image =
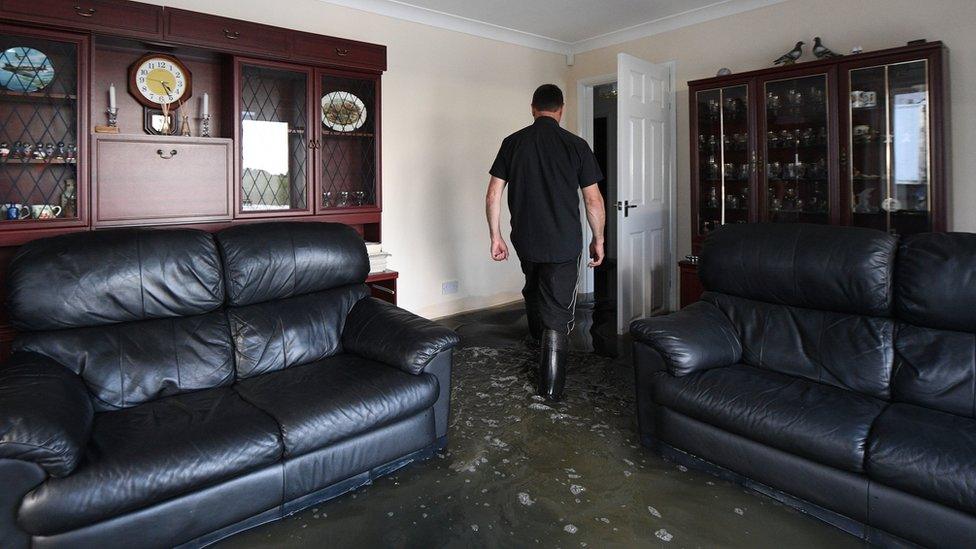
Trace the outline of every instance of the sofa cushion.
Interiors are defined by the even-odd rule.
[[[223,272],[216,246],[210,233],[192,230],[165,230],[125,229],[80,233],[33,241],[21,247],[11,262],[7,281],[9,314],[12,324],[22,330],[49,330],[111,324],[121,322],[201,314],[218,308],[224,302]]]
[[[976,233],[926,233],[905,237],[899,248],[896,265],[894,309],[896,316],[909,323],[921,326],[974,333],[976,329]]]
[[[659,374],[653,385],[653,399],[659,404],[691,417],[772,447],[852,472],[862,472],[865,446],[872,421],[882,412],[885,402],[846,390],[744,365],[695,372],[682,378]]]
[[[972,333],[928,328],[904,324],[899,327],[895,343],[896,355],[892,383],[892,400],[923,406],[966,417],[976,418],[976,334]]]
[[[347,316],[356,303],[368,295],[368,290],[364,284],[354,284],[311,294],[227,309],[235,350],[237,377],[242,379],[316,361],[337,354],[342,350],[341,337]]]
[[[895,320],[887,318],[851,314],[768,303],[724,294],[706,292],[701,300],[714,304],[731,322],[742,346],[742,363],[858,392],[878,398],[889,398],[894,355]]]
[[[235,226],[216,234],[224,265],[228,300],[231,305],[239,306],[306,294],[357,283],[364,283],[369,271],[369,263],[363,239],[351,226],[335,223],[312,223],[279,222]]]
[[[309,364],[246,379],[235,385],[235,389],[249,402],[274,417],[280,425],[287,457],[297,456],[410,416],[433,405],[439,393],[438,380],[431,374],[411,375],[395,367],[354,356],[342,354]]]
[[[976,420],[907,404],[892,404],[877,420],[870,436],[866,461],[866,471],[869,477],[885,485],[971,513],[976,513]]]
[[[705,289],[769,303],[866,315],[888,316],[891,308],[892,279],[897,241],[897,237],[872,229],[801,224],[728,224],[709,234],[704,243],[699,273]]]
[[[283,452],[278,426],[270,416],[247,403],[230,388],[217,388],[174,396],[123,410],[96,414],[85,461],[68,477],[51,478],[25,496],[19,512],[19,522],[26,531],[39,535],[56,534],[142,508],[178,495],[197,490],[279,461]]]
[[[234,352],[226,316],[222,310],[201,315],[124,323],[96,327],[26,333],[19,335],[13,346],[15,350],[34,352],[48,357],[81,375],[93,397],[96,410],[103,411],[130,407],[171,395],[229,384],[234,381]]]

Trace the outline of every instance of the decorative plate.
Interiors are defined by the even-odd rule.
[[[364,103],[357,97],[351,93],[342,91],[336,91],[324,95],[321,100],[322,121],[325,126],[332,130],[342,132],[349,132],[359,129],[365,123],[367,114]]]
[[[0,86],[10,91],[30,93],[42,89],[52,82],[55,76],[55,70],[49,58],[41,51],[27,47],[12,47],[0,53]]]

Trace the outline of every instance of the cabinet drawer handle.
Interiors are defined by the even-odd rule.
[[[391,295],[395,295],[396,292],[394,290],[375,284],[371,284],[370,287],[374,289]]]
[[[342,48],[336,48],[336,52],[338,56],[344,57],[349,55],[351,50]]]
[[[178,151],[174,149],[170,150],[168,154],[168,155],[161,149],[159,149],[155,152],[163,159],[170,159],[177,155]]]
[[[83,17],[88,18],[93,16],[96,12],[96,8],[88,8],[87,10],[83,9],[79,4],[74,7],[77,15]]]
[[[237,31],[231,32],[230,30],[225,28],[223,31],[225,38],[232,40],[235,40],[239,38],[241,32]]]

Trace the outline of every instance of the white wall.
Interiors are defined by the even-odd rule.
[[[779,4],[576,55],[568,76],[567,105],[576,108],[576,80],[616,72],[616,53],[623,52],[654,62],[676,61],[678,211],[677,216],[679,257],[690,252],[690,174],[687,81],[713,76],[720,67],[728,67],[737,72],[769,67],[773,60],[799,40],[812,43],[812,36],[820,35],[827,46],[842,54],[859,44],[867,51],[904,45],[907,41],[921,38],[944,41],[950,50],[949,61],[951,132],[950,166],[954,184],[950,190],[951,230],[976,232],[976,183],[971,175],[976,171],[976,109],[976,31],[976,0],[791,0]],[[569,112],[566,128],[577,128],[575,113]],[[808,47],[804,60],[813,58]]]
[[[399,305],[425,316],[440,316],[520,299],[521,273],[515,258],[501,264],[491,261],[483,206],[489,167],[504,136],[532,122],[529,105],[534,88],[549,81],[565,88],[566,64],[563,56],[358,11],[315,0],[289,0],[281,3],[262,0],[147,0],[153,3],[323,34],[387,45],[389,68],[382,81],[383,136],[383,244],[392,255],[392,266],[399,271]],[[441,296],[441,283],[447,280],[459,280],[458,294]]]

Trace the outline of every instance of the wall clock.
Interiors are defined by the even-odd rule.
[[[180,61],[171,55],[152,53],[142,57],[130,66],[128,84],[130,94],[142,105],[149,108],[157,108],[161,105],[180,104],[185,102],[192,96],[192,76],[188,68]]]

